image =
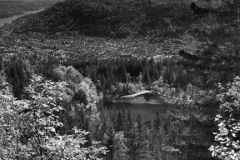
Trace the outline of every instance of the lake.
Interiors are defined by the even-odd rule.
[[[18,19],[18,18],[26,15],[33,14],[43,11],[45,9],[38,9],[40,10],[30,11],[26,11],[22,13],[24,14],[15,15],[11,17],[5,18],[0,18],[0,27],[4,25],[6,23],[10,23],[14,20]]]
[[[159,111],[159,114],[162,115],[166,114],[167,110],[172,109],[176,109],[179,107],[178,106],[174,104],[170,104],[165,102],[161,99],[159,95],[154,94],[150,93],[151,94],[145,94],[138,96],[134,98],[122,99],[123,98],[117,100],[115,99],[111,101],[107,100],[104,100],[101,102],[103,106],[109,109],[112,109],[117,111],[121,111],[124,106],[126,110],[130,109],[132,117],[135,118],[139,115],[141,115],[142,119],[143,120],[154,119],[156,115],[156,112]]]

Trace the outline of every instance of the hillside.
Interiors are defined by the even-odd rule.
[[[38,14],[25,17],[20,19],[13,24],[16,32],[34,31],[51,34],[63,31],[78,31],[80,35],[97,36],[102,36],[124,38],[130,35],[139,36],[144,36],[148,35],[151,37],[178,37],[181,33],[185,32],[193,21],[192,11],[190,9],[188,5],[174,3],[172,4],[164,5],[160,3],[148,1],[122,1],[118,0],[116,1],[106,0],[102,1],[98,0],[67,0],[63,2],[60,2],[48,9]],[[15,25],[21,23],[21,25]]]
[[[66,159],[113,160],[215,160],[219,159],[230,160],[240,160],[240,77],[240,19],[239,15],[240,1],[235,0],[223,6],[216,7],[212,5],[215,0],[193,0],[197,3],[184,4],[176,0],[66,0],[46,9],[38,14],[22,17],[0,28],[0,160]],[[14,4],[13,8],[21,8]],[[6,9],[0,1],[1,7]],[[180,0],[187,2],[192,0]]]

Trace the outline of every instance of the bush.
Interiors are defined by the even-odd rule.
[[[214,133],[215,135],[215,139],[218,143],[214,145],[211,146],[209,150],[212,152],[212,155],[225,160],[239,160],[240,158],[240,107],[239,102],[240,104],[240,78],[236,77],[233,82],[228,84],[226,88],[220,85],[220,90],[221,88],[222,93],[218,94],[218,97],[221,103],[220,108],[220,113],[216,116],[215,121],[217,122],[218,126],[218,132]]]

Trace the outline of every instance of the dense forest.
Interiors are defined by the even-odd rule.
[[[239,52],[240,4],[237,0],[223,2],[216,7],[212,5],[213,1],[199,1],[195,3],[188,1],[157,1],[145,0],[137,1],[127,0],[123,1],[117,0],[68,0],[58,3],[43,12],[21,18],[0,29],[0,160],[59,160],[76,159],[83,160],[87,159],[96,160],[196,160],[240,160],[240,121],[239,117],[240,87],[240,56]],[[58,51],[57,44],[46,54],[39,54],[47,48],[30,45],[30,41],[35,38],[40,44],[44,42],[51,43],[55,42],[50,36],[58,34],[58,39],[64,39],[66,35],[60,37],[63,31],[69,31],[69,37],[79,35],[113,38],[121,41],[132,38],[149,40],[149,44],[155,43],[172,38],[186,41],[181,49],[175,54],[171,49],[159,58],[152,57],[119,57],[104,59],[97,58],[64,60],[64,54],[61,58],[50,53]],[[120,98],[125,95],[130,95],[143,90],[150,90],[159,95],[166,103],[176,104],[178,108],[170,109],[162,116],[157,110],[155,117],[151,117],[147,120],[143,120],[141,114],[133,118],[131,108],[124,107],[119,110],[109,109],[99,104],[106,98]],[[64,41],[60,46],[67,46]],[[13,53],[19,50],[18,54]],[[201,42],[201,47],[197,46]]]
[[[27,22],[22,25],[15,28],[15,32],[23,32],[32,30],[44,33],[52,34],[63,31],[76,31],[80,34],[94,36],[106,36],[114,38],[125,38],[131,35],[145,37],[149,35],[154,38],[158,39],[163,36],[166,37],[173,37],[184,32],[188,28],[187,26],[192,23],[194,17],[190,16],[193,13],[187,5],[176,3],[173,5],[163,5],[156,1],[138,1],[126,0],[122,1],[118,0],[68,0],[62,3],[59,3],[48,9],[44,12],[40,13],[36,16],[32,16],[28,17]]]

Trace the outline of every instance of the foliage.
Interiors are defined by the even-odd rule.
[[[83,57],[83,61],[63,60],[59,61],[53,56],[46,57],[33,55],[31,60],[27,61],[13,58],[6,63],[0,58],[0,69],[4,69],[7,76],[0,76],[0,103],[0,159],[102,159],[142,159],[211,160],[216,158],[225,159],[239,159],[239,120],[238,95],[240,83],[238,78],[226,88],[222,87],[217,100],[215,96],[217,82],[221,82],[223,86],[237,75],[240,75],[239,32],[239,1],[235,0],[217,8],[209,7],[206,1],[203,6],[193,3],[189,6],[180,4],[173,0],[168,3],[164,0],[160,1],[144,0],[139,1],[125,0],[66,0],[36,15],[30,15],[17,20],[9,27],[11,31],[21,32],[27,35],[19,36],[24,46],[30,32],[57,33],[50,36],[54,45],[48,44],[54,55],[59,42],[70,41],[74,43],[85,40],[91,43],[93,39],[86,37],[77,41],[78,37],[72,39],[69,35],[78,34],[124,38],[130,36],[143,36],[146,40],[163,39],[167,37],[178,37],[177,42],[181,49],[178,55],[170,59],[162,59],[156,62],[156,59],[133,59],[125,60],[120,58],[101,60],[91,59],[87,61],[81,52],[85,52],[86,46],[79,51],[78,46],[72,50],[72,44],[60,45],[62,50],[69,50],[69,55]],[[129,111],[126,115],[125,109],[119,112],[103,110],[99,112],[96,105],[99,100],[99,94],[102,90],[105,95],[119,96],[133,93],[143,89],[151,89],[161,94],[165,101],[169,103],[177,103],[182,105],[178,109],[169,111],[162,118],[157,111],[156,119],[142,122],[140,116],[133,120]],[[35,76],[30,82],[31,68],[56,82],[47,81]],[[7,32],[2,44],[15,45],[7,39],[13,39]],[[216,117],[217,126],[215,126],[213,118],[221,100],[220,112]],[[98,44],[94,42],[92,52],[100,52],[99,47],[102,43]],[[49,36],[33,33],[33,37],[41,36],[41,43]],[[58,35],[68,35],[67,39],[55,40]],[[106,156],[102,156],[106,150],[101,144],[105,144],[109,151]],[[36,50],[28,44],[26,51]],[[219,131],[215,133],[215,142],[212,133],[216,130],[218,126]],[[210,152],[207,150],[211,144]],[[211,152],[216,157],[211,157]],[[67,31],[78,31],[73,33]],[[93,140],[102,141],[98,143]],[[121,44],[126,45],[125,41]],[[80,56],[75,54],[79,52]],[[61,62],[63,66],[59,66]]]
[[[154,61],[154,59],[149,59],[134,59],[126,60],[122,59],[110,60],[101,60],[97,62],[95,60],[87,61],[68,61],[63,64],[66,66],[72,66],[78,70],[83,76],[90,77],[96,86],[98,90],[102,91],[106,94],[117,96],[131,94],[138,91],[151,86],[155,86],[157,90],[157,86],[162,87],[164,83],[170,85],[172,87],[176,87],[180,86],[182,88],[189,83],[191,83],[195,85],[199,85],[192,76],[187,74],[186,70],[182,66],[175,63],[175,59],[163,59],[158,61]]]
[[[10,59],[9,62],[7,62],[4,69],[8,79],[9,84],[11,84],[13,93],[15,97],[20,98],[21,100],[23,90],[28,84],[32,73],[32,69],[31,69],[28,61],[27,60],[23,60],[17,57],[14,57]]]
[[[88,133],[88,132],[73,128],[74,132],[74,133],[70,135],[66,135],[60,136],[62,135],[57,135],[49,140],[46,146],[45,147],[49,150],[51,155],[54,160],[65,159],[70,159],[75,160],[88,158],[89,159],[96,160],[100,160],[103,158],[99,158],[99,155],[103,155],[107,153],[105,147],[99,147],[97,142],[93,142],[96,143],[92,146],[88,147],[83,147],[86,142],[87,144],[87,139],[86,141],[85,137]]]
[[[35,16],[27,16],[27,22],[15,28],[15,31],[22,32],[32,30],[45,33],[53,33],[65,31],[77,31],[81,34],[93,36],[103,36],[123,38],[130,36],[129,35],[144,36],[149,34],[153,37],[159,38],[160,35],[165,36],[169,35],[175,37],[184,32],[187,27],[187,24],[191,24],[193,20],[191,16],[191,12],[188,6],[175,3],[168,5],[163,5],[157,1],[142,0],[140,1],[122,1],[118,0],[114,1],[108,0],[70,0],[58,3],[45,11]],[[164,20],[165,18],[173,20],[169,23]]]
[[[115,133],[114,140],[114,146],[113,146],[115,151],[114,154],[114,159],[112,160],[128,160],[129,158],[127,154],[128,150],[128,149],[125,143],[126,143],[126,138],[124,136],[124,132],[117,132],[119,133]]]
[[[236,77],[233,82],[228,84],[227,87],[219,86],[222,91],[222,92],[218,94],[218,97],[221,103],[220,106],[219,110],[219,114],[217,114],[215,120],[218,125],[218,132],[215,132],[215,139],[218,143],[211,146],[209,150],[211,151],[213,156],[219,157],[220,159],[229,160],[233,160],[240,159],[240,144],[239,140],[240,136],[240,122],[239,115],[240,111],[239,104],[240,98],[239,100],[240,94],[240,78]]]
[[[61,104],[62,96],[66,89],[66,82],[53,82],[45,80],[39,76],[34,75],[31,80],[31,84],[26,89],[26,99],[21,100],[17,100],[10,94],[11,92],[7,87],[3,93],[1,90],[1,113],[0,117],[1,123],[0,130],[1,128],[1,143],[0,145],[1,151],[0,155],[2,159],[48,159],[52,157],[56,159],[65,159],[70,157],[75,158],[78,156],[83,156],[80,158],[99,159],[97,155],[104,153],[105,149],[104,147],[90,146],[85,148],[80,145],[87,142],[85,138],[87,132],[75,129],[73,135],[64,135],[62,136],[58,135],[57,130],[63,125],[59,120],[58,114],[64,109],[58,104]],[[61,144],[73,147],[70,154],[64,147],[59,154],[58,147],[63,147]]]
[[[2,160],[9,159],[14,159],[16,155],[16,151],[18,150],[18,142],[17,137],[19,136],[17,120],[17,114],[15,110],[15,107],[13,107],[14,103],[13,102],[15,99],[12,94],[11,89],[7,82],[4,79],[4,75],[1,74],[1,78],[0,103],[0,130],[1,134],[0,135],[0,149],[1,147],[0,153],[0,157]]]
[[[21,128],[20,131],[22,134],[23,141],[25,141],[25,145],[23,145],[22,150],[29,156],[38,158],[42,156],[44,152],[43,145],[45,145],[49,137],[54,136],[57,128],[62,126],[63,124],[59,122],[58,118],[59,117],[55,115],[63,109],[59,104],[63,93],[65,89],[66,84],[62,82],[54,83],[50,81],[44,81],[41,77],[37,76],[33,76],[31,80],[31,84],[25,89],[26,95],[27,100],[25,100],[26,105],[18,111],[20,115],[19,117],[21,124],[20,123]]]

